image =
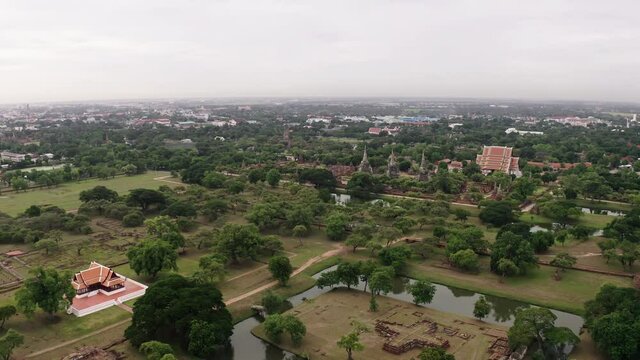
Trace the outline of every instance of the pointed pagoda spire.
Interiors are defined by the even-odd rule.
[[[399,176],[399,168],[394,151],[393,148],[390,157],[389,155],[387,171],[387,176],[394,178]]]
[[[367,173],[372,174],[372,168],[370,164],[369,164],[367,152],[366,145],[364,147],[364,151],[362,160],[358,168],[358,171]]]
[[[418,176],[418,180],[422,181],[426,181],[429,180],[428,164],[425,156],[425,152],[423,150]]]

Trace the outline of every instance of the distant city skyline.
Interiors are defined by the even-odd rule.
[[[4,4],[0,13],[0,104],[70,101],[100,101],[118,99],[216,98],[375,97],[453,98],[640,102],[640,2],[629,0],[606,2],[591,0],[529,0],[519,1],[489,0],[418,1],[410,0],[296,1],[292,0],[140,1],[83,2],[74,0],[59,2],[26,0]]]

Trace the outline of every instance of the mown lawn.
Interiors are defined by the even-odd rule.
[[[124,176],[119,176],[113,179],[104,180],[96,179],[85,180],[77,183],[66,183],[54,188],[48,189],[44,188],[18,193],[8,193],[0,195],[0,211],[8,214],[14,216],[22,212],[31,205],[54,205],[62,208],[66,210],[70,210],[78,208],[80,204],[79,197],[79,193],[84,190],[90,189],[98,185],[102,185],[116,191],[122,195],[135,188],[157,188],[162,185],[167,185],[173,187],[177,185],[164,181],[154,180],[154,178],[168,176],[168,172],[150,172],[130,177]],[[173,181],[180,181],[177,179],[167,179]]]

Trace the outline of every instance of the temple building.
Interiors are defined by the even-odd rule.
[[[429,179],[429,175],[428,166],[424,151],[423,151],[419,170],[418,175],[418,180],[421,181],[428,181]]]
[[[94,291],[102,291],[108,293],[112,293],[115,291],[120,291],[124,289],[125,278],[119,276],[111,269],[101,265],[95,262],[91,262],[90,267],[75,274],[72,281],[72,285],[76,292],[78,297]]]
[[[518,177],[523,176],[519,168],[519,158],[512,156],[513,147],[493,146],[484,146],[482,154],[476,156],[476,162],[480,167],[483,174],[487,175],[495,171],[501,172]]]
[[[399,167],[394,151],[392,150],[388,160],[387,172],[387,176],[391,178],[397,178],[399,175]]]
[[[99,311],[105,308],[120,304],[128,300],[142,296],[146,292],[147,286],[118,274],[112,269],[95,262],[91,262],[90,266],[86,269],[79,272],[74,275],[71,281],[72,286],[76,291],[76,295],[72,300],[72,304],[67,311],[70,314],[74,314],[80,317]]]
[[[365,146],[362,160],[358,168],[358,171],[361,172],[372,174],[373,172],[371,165],[369,164],[366,146]]]

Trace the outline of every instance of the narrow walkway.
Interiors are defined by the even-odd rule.
[[[308,268],[312,265],[318,262],[331,257],[339,254],[344,252],[349,249],[345,247],[341,247],[337,249],[330,250],[322,254],[308,260],[294,271],[291,276],[297,275]],[[269,283],[226,301],[224,302],[227,306],[245,299],[251,296],[259,293],[272,287],[277,285],[279,281],[273,281]]]
[[[186,185],[184,183],[170,180],[165,180],[173,177],[170,175],[166,175],[168,176],[164,176],[153,178],[153,180],[158,181],[160,181],[182,186]]]
[[[37,351],[25,356],[25,358],[31,358],[39,356],[58,349],[68,346],[80,341],[102,333],[110,330],[117,327],[125,324],[131,321],[130,317],[129,319],[124,320],[110,325],[90,333],[84,335],[75,339],[60,343],[54,346]]]
[[[133,314],[133,310],[131,306],[128,305],[123,303],[120,303],[116,305],[118,306],[118,307],[132,314]]]

